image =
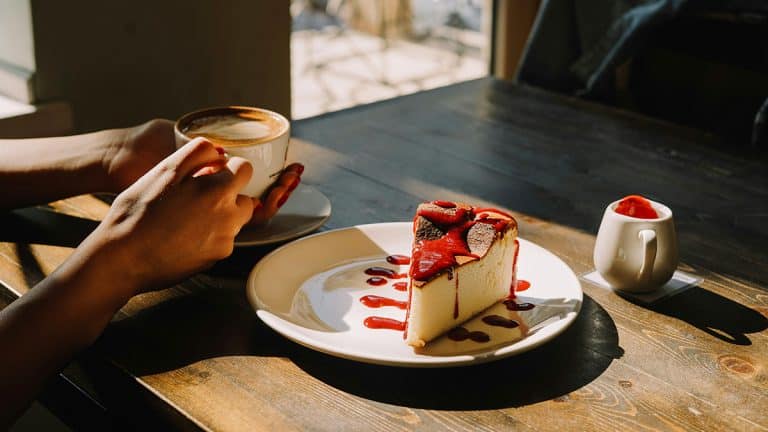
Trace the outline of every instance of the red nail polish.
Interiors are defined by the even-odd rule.
[[[281,197],[277,203],[277,207],[279,208],[283,206],[289,197],[289,196],[288,192]]]
[[[304,172],[305,168],[303,164],[298,164],[297,171],[298,174],[300,175]]]
[[[263,206],[262,202],[261,201],[257,201],[254,205],[253,211],[257,211],[261,209]]]
[[[301,179],[299,178],[301,177],[296,177],[298,178],[295,178],[288,188],[288,190],[289,192],[295,190],[296,188],[299,184]]]
[[[216,146],[215,148],[218,153],[218,154],[223,155],[225,154],[225,150],[221,147]]]

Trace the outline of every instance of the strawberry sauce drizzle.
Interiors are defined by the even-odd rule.
[[[366,281],[367,284],[375,286],[379,286],[383,285],[387,283],[387,279],[377,276],[373,276],[375,277],[368,278]]]
[[[370,316],[372,317],[367,317],[364,321],[364,325],[369,328],[374,329],[387,329],[400,331],[404,331],[406,327],[406,323],[405,322],[389,318],[374,316]]]
[[[512,221],[492,216],[501,215],[515,220],[510,214],[493,208],[484,208],[468,209],[447,201],[435,201],[431,203],[444,209],[456,209],[450,212],[426,209],[419,210],[416,217],[421,216],[445,230],[445,234],[440,238],[432,240],[420,240],[414,245],[412,258],[404,255],[390,255],[385,259],[389,264],[398,265],[410,264],[409,273],[413,281],[427,281],[445,270],[450,269],[449,279],[456,278],[456,295],[454,303],[454,319],[459,316],[458,275],[451,271],[458,265],[455,256],[480,257],[470,252],[466,240],[466,233],[476,223],[491,224],[497,232],[503,232]],[[392,285],[395,290],[408,291],[408,301],[403,302],[380,296],[370,295],[362,297],[360,301],[367,306],[375,308],[386,306],[392,306],[407,310],[405,321],[375,316],[368,317],[363,321],[366,327],[374,329],[387,329],[403,331],[403,337],[407,339],[407,324],[412,293],[407,282],[397,282]],[[490,341],[490,337],[487,333],[480,331],[471,332],[462,327],[456,327],[446,335],[451,339],[459,341],[468,339],[482,343]],[[513,279],[509,299],[504,302],[508,310],[528,310],[534,306],[529,303],[516,304],[514,300],[516,290],[522,291],[531,287],[527,281]],[[394,270],[381,267],[372,267],[365,270],[378,283],[382,276],[394,279],[405,277]],[[516,321],[497,316],[490,316],[483,319],[486,324],[511,328],[519,325]],[[513,262],[513,269],[516,273],[517,260],[519,251],[519,242],[515,239],[516,249]]]
[[[436,200],[431,203],[440,207],[448,209],[452,208],[456,208],[456,204],[452,202],[448,201],[438,200]]]
[[[455,255],[462,255],[478,258],[477,255],[471,254],[465,240],[465,223],[460,226],[453,227],[441,238],[434,240],[423,240],[416,243],[413,252],[413,257],[410,270],[410,275],[414,280],[425,281],[430,279],[434,276],[443,271],[456,265]]]
[[[386,261],[391,264],[396,265],[405,265],[410,264],[411,259],[410,256],[395,254],[386,257]]]
[[[404,310],[407,308],[407,301],[400,301],[393,299],[385,297],[374,295],[367,295],[360,298],[361,303],[368,307],[375,308],[379,308],[387,306],[392,306]]]
[[[399,279],[407,277],[407,274],[403,273],[398,273],[392,269],[381,267],[376,266],[365,269],[364,273],[368,275],[377,276],[381,276],[392,279]]]
[[[408,283],[406,282],[397,282],[392,285],[395,290],[400,291],[407,291],[408,287]]]

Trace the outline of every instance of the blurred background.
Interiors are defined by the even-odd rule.
[[[224,4],[211,0],[195,0],[182,3],[135,0],[129,2],[17,0],[0,0],[0,138],[48,136],[135,125],[156,117],[177,118],[184,113],[205,106],[240,104],[266,107],[298,119],[489,75],[607,104],[711,132],[724,138],[720,149],[735,152],[765,150],[768,89],[768,0],[566,0],[555,2],[529,0],[230,0]]]
[[[0,0],[0,137],[43,136],[133,125],[155,117],[178,118],[181,114],[204,106],[242,104],[271,108],[296,119],[488,75],[489,71],[490,26],[493,2],[489,0],[298,0],[228,1],[225,7],[212,0],[200,0],[184,3],[137,0],[115,4],[91,0],[52,2],[29,0]]]
[[[328,0],[293,0],[291,8],[293,18],[291,42],[292,113],[296,119],[458,82],[481,77],[489,73],[488,50],[490,29],[484,28],[484,23],[490,23],[490,11],[483,0],[338,1]]]

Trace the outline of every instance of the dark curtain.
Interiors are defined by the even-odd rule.
[[[706,1],[702,0],[543,0],[518,69],[517,81],[569,94],[603,101],[611,100],[615,91],[615,68],[633,57],[655,31],[674,20],[683,10],[690,11],[768,12],[768,0],[743,0],[739,1],[717,0]],[[765,145],[767,140],[768,99],[754,116],[752,136],[753,144]],[[762,40],[754,43],[765,45],[768,41]]]

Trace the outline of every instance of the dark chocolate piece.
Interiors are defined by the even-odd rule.
[[[478,256],[484,256],[487,252],[497,235],[497,233],[493,225],[485,223],[475,223],[467,232],[467,244],[471,253]]]
[[[415,222],[416,225],[415,238],[416,241],[427,240],[436,240],[444,236],[446,232],[436,225],[427,219],[421,216],[417,216]]]

